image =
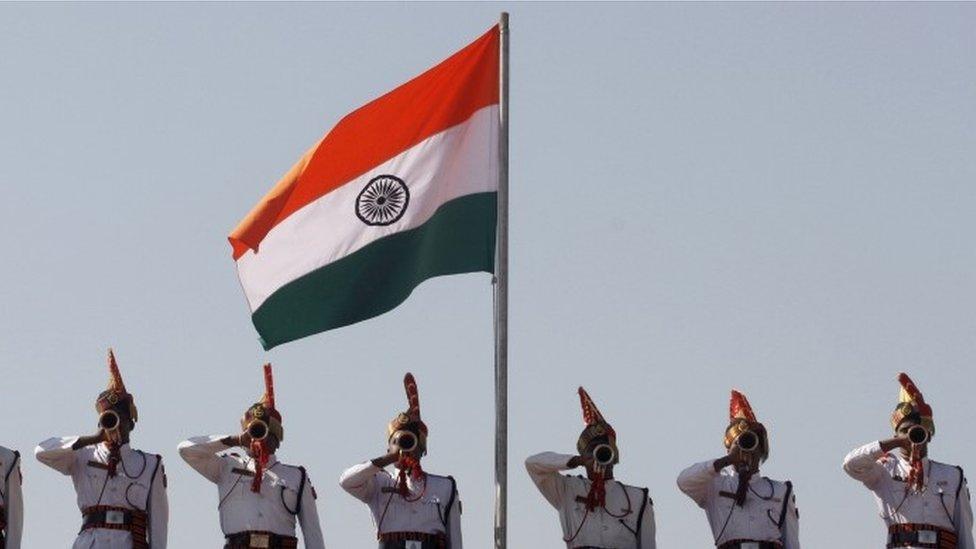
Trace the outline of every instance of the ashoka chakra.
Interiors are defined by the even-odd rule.
[[[380,175],[372,179],[359,194],[356,201],[356,214],[366,225],[379,226],[384,226],[392,224],[401,219],[407,208],[409,201],[409,189],[401,179],[392,175]]]

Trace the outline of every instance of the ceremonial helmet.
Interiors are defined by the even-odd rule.
[[[388,426],[388,442],[392,442],[394,434],[400,431],[409,431],[415,434],[417,439],[417,448],[421,456],[425,455],[427,450],[428,427],[421,418],[418,386],[412,373],[407,372],[403,380],[408,406],[406,411],[398,413],[390,422]]]
[[[265,392],[260,401],[257,402],[248,408],[241,420],[242,429],[246,431],[253,421],[263,421],[267,426],[268,434],[275,436],[279,442],[283,441],[283,435],[282,416],[276,407],[274,389],[272,367],[270,363],[264,365]]]
[[[585,425],[578,439],[577,450],[579,454],[583,455],[594,440],[601,438],[606,438],[606,444],[610,445],[613,451],[613,463],[619,462],[619,451],[617,447],[615,430],[605,419],[584,387],[579,387],[578,392],[580,399],[584,424]]]
[[[897,378],[901,386],[899,397],[899,402],[892,413],[891,422],[893,429],[897,432],[902,423],[908,420],[915,421],[927,430],[930,436],[935,435],[935,428],[932,408],[925,400],[922,394],[909,376],[904,373],[900,373]]]
[[[110,377],[107,389],[99,394],[96,400],[95,407],[97,412],[101,414],[111,409],[121,406],[127,409],[129,415],[134,424],[138,419],[138,412],[132,395],[127,391],[123,381],[112,349],[108,349],[108,365]]]
[[[748,431],[754,433],[758,439],[758,451],[761,461],[765,461],[769,454],[769,447],[768,434],[763,424],[758,421],[754,411],[745,395],[734,388],[731,392],[729,415],[730,422],[725,432],[724,442],[726,449],[731,449],[742,434]]]

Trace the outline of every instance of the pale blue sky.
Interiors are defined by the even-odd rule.
[[[842,474],[839,464],[850,447],[887,434],[898,370],[910,371],[935,408],[939,430],[932,454],[976,472],[972,401],[976,352],[976,250],[970,242],[976,228],[976,4],[214,4],[0,4],[0,293],[0,351],[8,425],[0,442],[26,453],[27,548],[67,547],[80,525],[71,483],[29,457],[35,443],[48,436],[93,430],[93,398],[105,385],[104,351],[112,344],[141,410],[135,445],[164,455],[170,482],[172,548],[219,547],[216,489],[179,460],[175,445],[190,435],[234,430],[244,408],[261,394],[260,364],[274,361],[287,438],[279,457],[310,468],[330,548],[376,547],[366,508],[336,487],[342,468],[382,452],[387,421],[404,406],[400,377],[407,368],[416,373],[431,434],[428,469],[458,477],[467,547],[488,548],[491,540],[492,448],[491,302],[488,275],[468,275],[426,282],[399,310],[373,320],[263,353],[250,323],[224,236],[283,172],[342,115],[427,68],[485,31],[503,8],[512,12],[511,549],[562,547],[556,514],[531,485],[521,462],[541,450],[572,451],[581,423],[575,386],[585,384],[620,434],[622,481],[649,487],[656,504],[660,548],[708,547],[705,515],[674,486],[683,466],[720,455],[730,387],[743,388],[772,433],[767,474],[795,481],[805,547],[862,548],[882,544],[882,526],[869,492]]]

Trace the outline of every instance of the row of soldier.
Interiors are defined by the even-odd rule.
[[[133,397],[126,389],[113,354],[109,352],[110,386],[98,396],[99,430],[95,435],[47,439],[34,450],[38,461],[72,478],[83,522],[73,546],[77,549],[162,549],[166,547],[168,514],[166,477],[160,456],[132,449],[128,439],[139,417]],[[193,469],[218,486],[220,524],[225,537],[225,549],[297,549],[296,527],[300,525],[306,549],[325,548],[316,507],[316,494],[305,468],[279,463],[275,454],[284,438],[281,416],[276,407],[271,369],[266,365],[264,397],[244,412],[240,434],[194,437],[180,444],[179,454]],[[928,443],[935,431],[932,409],[907,375],[900,374],[901,395],[891,421],[894,436],[856,448],[844,460],[844,470],[873,492],[888,530],[887,547],[926,549],[974,549],[969,493],[962,469],[928,459]],[[654,507],[647,490],[617,481],[613,470],[619,459],[616,434],[584,389],[579,390],[585,426],[577,442],[575,454],[541,453],[526,459],[527,472],[546,500],[557,509],[567,549],[655,549]],[[678,487],[704,510],[719,549],[799,549],[799,516],[793,484],[760,476],[760,467],[769,454],[768,435],[743,394],[733,391],[724,442],[727,454],[689,466],[677,478]],[[370,507],[380,549],[462,549],[461,506],[454,478],[427,473],[421,466],[429,430],[421,418],[417,383],[409,372],[403,379],[409,407],[390,422],[387,454],[346,469],[339,481],[343,489]],[[0,471],[3,475],[0,549],[20,549],[23,518],[19,454],[0,447]],[[585,477],[563,474],[582,467]]]

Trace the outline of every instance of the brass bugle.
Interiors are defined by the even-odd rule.
[[[612,464],[616,458],[616,453],[612,446],[605,444],[599,444],[594,448],[592,453],[594,461],[597,465],[604,466]]]
[[[391,444],[396,448],[403,452],[411,452],[418,446],[418,440],[416,435],[409,431],[402,430],[394,433],[391,439]]]
[[[757,450],[760,444],[760,439],[758,435],[752,431],[747,430],[741,433],[736,439],[735,444],[742,452],[752,452]]]
[[[252,420],[247,426],[247,432],[250,438],[255,441],[260,441],[264,439],[268,436],[269,432],[268,424],[261,420]]]
[[[928,442],[930,438],[930,433],[926,428],[920,425],[916,425],[909,428],[907,435],[910,442],[914,445],[920,445]]]
[[[100,428],[105,431],[112,431],[117,430],[121,422],[119,414],[113,410],[106,410],[100,414],[98,422]]]

